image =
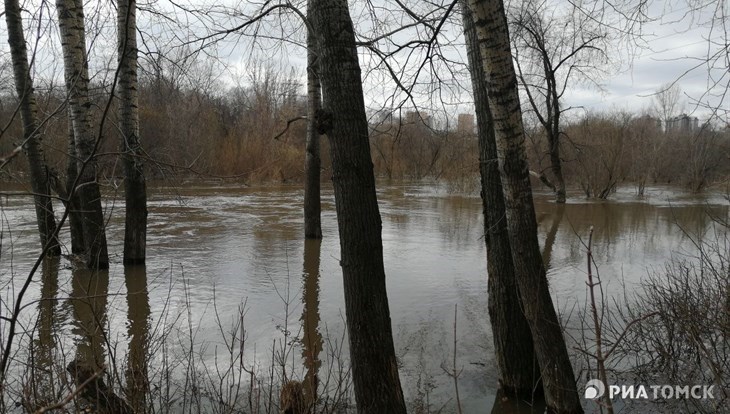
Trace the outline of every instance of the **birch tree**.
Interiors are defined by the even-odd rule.
[[[147,216],[146,184],[141,159],[141,150],[139,138],[139,127],[137,71],[136,6],[136,0],[119,0],[117,20],[119,73],[119,114],[120,130],[122,137],[122,149],[125,172],[124,180],[126,209],[125,214],[125,235],[123,260],[125,264],[144,264],[146,257],[146,238]]]
[[[517,77],[513,65],[508,26],[503,1],[470,0],[469,5],[473,13],[483,66],[487,81],[489,104],[493,117],[499,168],[504,195],[508,233],[517,284],[520,292],[522,307],[530,327],[534,344],[534,349],[540,368],[546,402],[551,412],[562,413],[582,413],[576,387],[576,383],[559,320],[552,301],[537,238],[537,227],[525,148],[525,137],[518,91]]]
[[[483,203],[484,229],[487,257],[488,283],[488,308],[496,360],[499,371],[500,385],[506,394],[525,398],[530,400],[534,390],[539,389],[539,368],[536,363],[532,337],[529,326],[521,307],[505,217],[505,204],[497,161],[497,151],[492,116],[489,106],[485,73],[481,63],[481,58],[471,10],[468,7],[466,1],[462,1],[463,24],[476,111],[479,146],[479,161],[481,180],[481,195]]]
[[[88,94],[88,65],[86,49],[83,4],[81,0],[57,0],[56,3],[64,63],[64,74],[72,123],[74,132],[74,141],[77,159],[78,184],[75,189],[69,188],[69,194],[75,191],[79,194],[86,262],[89,267],[103,269],[109,267],[104,219],[99,186],[96,180],[97,162],[94,158],[97,144],[91,126],[90,102]]]
[[[30,70],[20,8],[18,0],[5,0],[5,16],[8,33],[8,42],[10,49],[13,68],[14,81],[19,100],[19,111],[21,115],[23,127],[23,139],[22,148],[28,159],[31,185],[34,195],[34,203],[41,244],[50,255],[57,255],[61,253],[60,245],[56,237],[56,223],[53,211],[49,174],[42,148],[39,130],[38,114],[33,84],[30,74]]]

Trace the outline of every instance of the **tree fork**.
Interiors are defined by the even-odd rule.
[[[464,0],[462,0],[462,14],[469,67],[474,95],[477,122],[481,184],[481,196],[483,204],[485,242],[487,253],[488,285],[488,311],[493,334],[493,341],[501,385],[505,394],[532,400],[535,394],[542,394],[542,389],[539,377],[539,370],[534,353],[532,335],[521,306],[508,237],[504,199],[497,161],[497,152],[491,112],[489,108],[485,74],[481,64],[481,59],[471,11]]]
[[[570,414],[583,412],[576,388],[576,383],[559,320],[553,305],[537,238],[537,225],[527,163],[524,132],[515,70],[513,64],[507,21],[503,1],[469,0],[469,5],[474,15],[477,35],[479,42],[483,68],[486,74],[489,102],[493,117],[501,180],[503,187],[508,231],[516,279],[522,299],[522,305],[532,333],[535,353],[540,367],[547,407],[550,412]]]
[[[95,158],[96,142],[91,131],[90,122],[88,90],[88,65],[86,53],[83,2],[79,0],[56,0],[60,35],[64,61],[64,74],[74,135],[75,148],[77,157],[78,185],[75,192],[79,195],[85,252],[87,266],[91,268],[104,269],[109,267],[104,217],[99,186],[96,181],[97,165]]]

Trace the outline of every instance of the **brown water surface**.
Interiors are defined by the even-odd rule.
[[[39,366],[50,366],[51,360],[81,358],[97,365],[111,354],[98,327],[106,326],[106,338],[113,340],[115,358],[128,358],[127,386],[132,392],[128,400],[134,405],[143,404],[155,364],[163,364],[166,356],[192,346],[201,362],[210,366],[224,362],[220,356],[230,343],[228,335],[244,314],[246,364],[271,365],[271,345],[293,337],[296,351],[289,356],[295,368],[291,374],[315,392],[322,392],[328,343],[340,340],[344,327],[343,287],[339,262],[339,248],[332,190],[323,190],[323,241],[303,241],[302,190],[294,186],[241,187],[230,185],[196,185],[177,188],[150,187],[147,267],[123,268],[120,263],[123,234],[123,201],[106,202],[112,269],[99,274],[74,269],[66,259],[44,261],[43,272],[33,279],[25,304],[42,299],[23,313],[24,326],[32,333]],[[488,412],[494,403],[497,383],[487,314],[485,249],[480,199],[476,196],[453,195],[440,185],[410,184],[380,184],[378,194],[383,224],[383,240],[390,308],[404,391],[414,407],[426,404],[426,390],[432,411],[444,406],[447,413],[455,409],[453,380],[444,372],[453,366],[454,308],[457,304],[457,369],[463,369],[458,382],[464,412]],[[572,197],[565,206],[554,205],[549,194],[536,194],[535,201],[544,261],[547,265],[554,299],[566,316],[586,301],[585,240],[591,225],[594,229],[594,254],[607,294],[616,296],[637,289],[643,276],[675,256],[694,256],[693,237],[717,237],[713,218],[728,219],[728,202],[719,194],[698,197],[664,188],[652,188],[646,198],[638,199],[628,190],[616,194],[613,200],[598,202]],[[39,251],[30,197],[15,194],[0,199],[2,226],[0,277],[5,315]],[[181,327],[164,338],[166,348],[158,343],[165,326]],[[499,397],[493,412],[508,410]],[[29,347],[22,337],[19,356]],[[143,355],[152,355],[148,366]]]

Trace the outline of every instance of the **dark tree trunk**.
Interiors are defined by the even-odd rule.
[[[318,128],[328,135],[330,142],[334,190],[339,231],[346,309],[355,396],[359,413],[396,414],[406,412],[394,349],[383,262],[382,225],[376,197],[375,182],[369,144],[367,119],[365,111],[360,72],[352,22],[349,13],[347,0],[310,0],[312,5],[312,23],[317,41],[319,75],[324,99],[323,108],[318,117]]]
[[[312,35],[308,34],[307,42],[308,50],[307,54],[308,98],[306,150],[305,169],[304,206],[304,217],[305,239],[322,239],[321,222],[320,177],[321,160],[320,155],[320,136],[316,124],[316,115],[321,107],[321,93],[316,61],[317,57],[316,49],[316,43]],[[308,4],[308,13],[311,19],[310,6]]]
[[[71,239],[72,254],[83,254],[85,251],[85,244],[83,238],[83,222],[80,211],[81,202],[78,193],[73,187],[78,175],[78,159],[76,155],[73,126],[71,120],[69,111],[69,137],[67,175],[66,187],[67,201],[69,212],[69,224]]]
[[[55,236],[56,228],[56,223],[53,211],[49,175],[41,144],[41,137],[38,130],[37,108],[27,54],[27,49],[23,29],[22,18],[18,0],[5,0],[5,15],[8,33],[8,43],[10,48],[16,91],[20,100],[20,111],[23,127],[23,149],[28,159],[31,185],[34,195],[34,202],[39,233],[42,247],[47,249],[47,255],[59,255],[61,251],[60,244]]]
[[[497,161],[497,151],[486,86],[486,77],[483,69],[471,11],[464,0],[462,6],[464,30],[475,103],[478,131],[481,184],[488,272],[488,308],[501,387],[507,394],[531,400],[535,391],[542,393],[539,379],[540,373],[534,353],[532,335],[520,303],[520,297],[515,277],[505,215],[504,199]]]
[[[546,126],[549,148],[551,166],[551,170],[555,181],[555,189],[556,203],[562,204],[566,202],[566,193],[565,182],[562,170],[562,162],[560,156],[560,119],[559,98],[558,98],[555,84],[554,73],[551,73],[552,77],[552,81],[553,95],[551,95],[552,101],[551,109],[553,114],[548,118],[550,123]]]
[[[141,158],[141,149],[139,139],[139,126],[137,80],[136,5],[136,0],[119,0],[118,5],[117,27],[118,31],[119,82],[119,118],[122,141],[121,149],[124,156],[125,180],[125,234],[123,260],[124,264],[144,264],[146,257],[147,202],[146,191],[146,185]]]
[[[525,149],[525,136],[522,121],[516,76],[512,60],[506,16],[503,1],[470,0],[469,4],[473,12],[483,65],[487,78],[487,90],[493,117],[501,178],[504,194],[509,237],[516,277],[524,309],[532,334],[535,352],[541,371],[546,401],[550,411],[561,413],[582,413],[574,376],[560,324],[552,302],[537,237],[537,228]]]
[[[88,95],[88,65],[86,51],[83,5],[82,0],[57,0],[56,2],[64,61],[64,75],[73,127],[78,169],[78,185],[75,191],[79,194],[86,262],[90,268],[105,269],[109,267],[105,229],[105,224],[99,186],[96,180],[97,164],[95,157],[97,142],[91,130],[90,117],[91,104]]]
[[[550,151],[551,169],[552,173],[555,178],[555,190],[556,202],[563,204],[566,202],[566,193],[564,177],[563,178],[560,156],[559,145],[559,141],[556,139],[550,142]]]

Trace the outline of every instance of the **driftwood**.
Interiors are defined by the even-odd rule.
[[[68,365],[66,369],[71,375],[77,387],[83,387],[78,395],[89,403],[94,406],[96,412],[102,414],[134,414],[134,412],[127,402],[122,398],[116,395],[113,390],[104,383],[103,378],[92,369],[73,359]]]

